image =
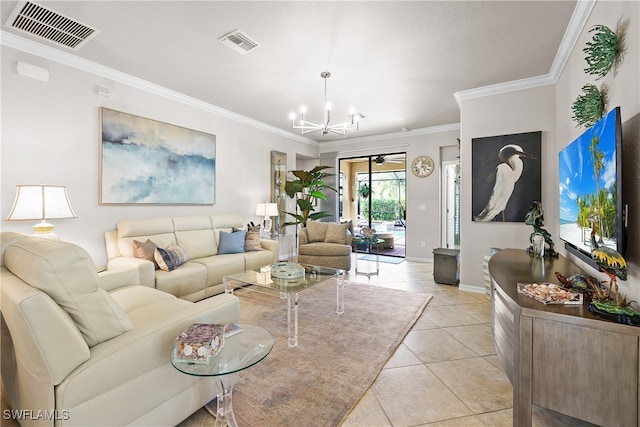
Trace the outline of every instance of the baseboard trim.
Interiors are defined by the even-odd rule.
[[[425,258],[409,257],[404,258],[408,261],[420,262],[425,263],[433,263],[433,258]]]
[[[462,291],[483,294],[485,293],[485,289],[486,288],[477,286],[460,284],[458,288]]]

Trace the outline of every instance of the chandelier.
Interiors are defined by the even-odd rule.
[[[359,120],[366,117],[363,114],[355,113],[353,108],[350,109],[349,121],[337,124],[330,124],[331,117],[330,115],[331,105],[327,99],[327,80],[331,74],[327,71],[323,71],[320,76],[324,79],[325,90],[324,88],[324,119],[322,123],[318,124],[305,120],[306,109],[303,105],[300,109],[300,119],[296,122],[296,114],[292,112],[290,115],[293,130],[300,130],[302,134],[306,134],[318,131],[321,131],[323,136],[331,133],[343,136],[350,130],[355,131],[359,130]]]

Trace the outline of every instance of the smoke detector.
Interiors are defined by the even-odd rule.
[[[251,39],[248,35],[244,34],[241,30],[237,29],[233,31],[224,35],[218,39],[220,41],[227,46],[239,53],[243,55],[252,50],[259,47],[258,43]]]
[[[19,1],[14,9],[5,23],[6,27],[11,28],[74,50],[77,50],[98,34],[98,30],[59,13],[47,7],[28,1]]]

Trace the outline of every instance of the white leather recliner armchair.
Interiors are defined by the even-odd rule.
[[[223,294],[193,303],[152,288],[124,282],[119,287],[110,279],[110,293],[102,288],[93,262],[84,249],[70,243],[43,239],[5,232],[0,235],[0,269],[2,325],[1,366],[3,395],[13,410],[23,415],[19,422],[23,425],[75,425],[79,426],[174,425],[182,421],[214,397],[219,390],[216,378],[192,377],[179,372],[169,363],[175,337],[194,322],[227,323],[239,321],[239,300],[230,294]]]

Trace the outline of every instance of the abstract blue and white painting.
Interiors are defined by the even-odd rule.
[[[101,181],[100,204],[215,204],[215,149],[216,139],[214,135],[104,108],[100,108],[101,140],[100,144],[101,166]]]

